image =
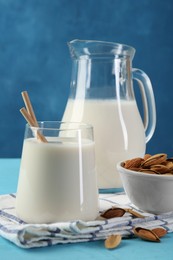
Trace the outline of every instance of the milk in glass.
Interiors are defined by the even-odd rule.
[[[16,209],[18,216],[23,220],[29,223],[47,223],[61,221],[61,222],[66,221],[79,219],[84,220],[93,220],[97,217],[98,211],[98,197],[96,177],[95,166],[94,142],[91,140],[83,139],[76,141],[76,138],[62,137],[57,138],[53,137],[46,137],[49,143],[41,143],[35,138],[29,138],[24,140],[17,194]]]

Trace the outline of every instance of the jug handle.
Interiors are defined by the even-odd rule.
[[[144,112],[144,126],[146,138],[146,143],[150,140],[154,133],[156,125],[156,113],[155,100],[151,82],[149,78],[146,73],[139,69],[134,68],[132,69],[133,79],[136,80],[139,86],[140,91],[142,99]]]

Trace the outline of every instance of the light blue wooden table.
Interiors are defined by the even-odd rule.
[[[100,260],[105,259],[122,260],[126,259],[131,260],[131,259],[136,260],[151,260],[158,259],[173,260],[173,234],[169,234],[162,238],[160,243],[149,242],[138,239],[123,239],[123,240],[119,247],[113,250],[108,250],[104,248],[104,241],[63,245],[59,245],[50,247],[33,249],[23,249],[19,248],[15,245],[1,237],[0,238],[0,260],[11,260],[15,259],[20,260],[29,260],[27,259],[38,260],[60,259],[64,260],[69,259],[76,260],[95,259]],[[16,191],[20,161],[19,159],[0,159],[0,194],[12,193]]]

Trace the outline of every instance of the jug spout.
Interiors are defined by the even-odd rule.
[[[121,57],[125,56],[130,58],[133,59],[135,53],[135,49],[131,46],[117,43],[103,41],[91,40],[82,40],[76,39],[69,42],[68,43],[68,44],[72,58],[77,59],[82,58],[86,58],[90,56],[94,58],[99,58],[104,56],[108,56],[110,58],[111,56],[116,58],[117,57]]]

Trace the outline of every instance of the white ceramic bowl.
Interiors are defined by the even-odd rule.
[[[129,199],[135,206],[144,211],[156,214],[167,213],[165,212],[173,211],[173,176],[165,175],[161,175],[142,173],[126,169],[122,167],[122,163],[118,163],[117,168],[121,178],[124,189]]]

